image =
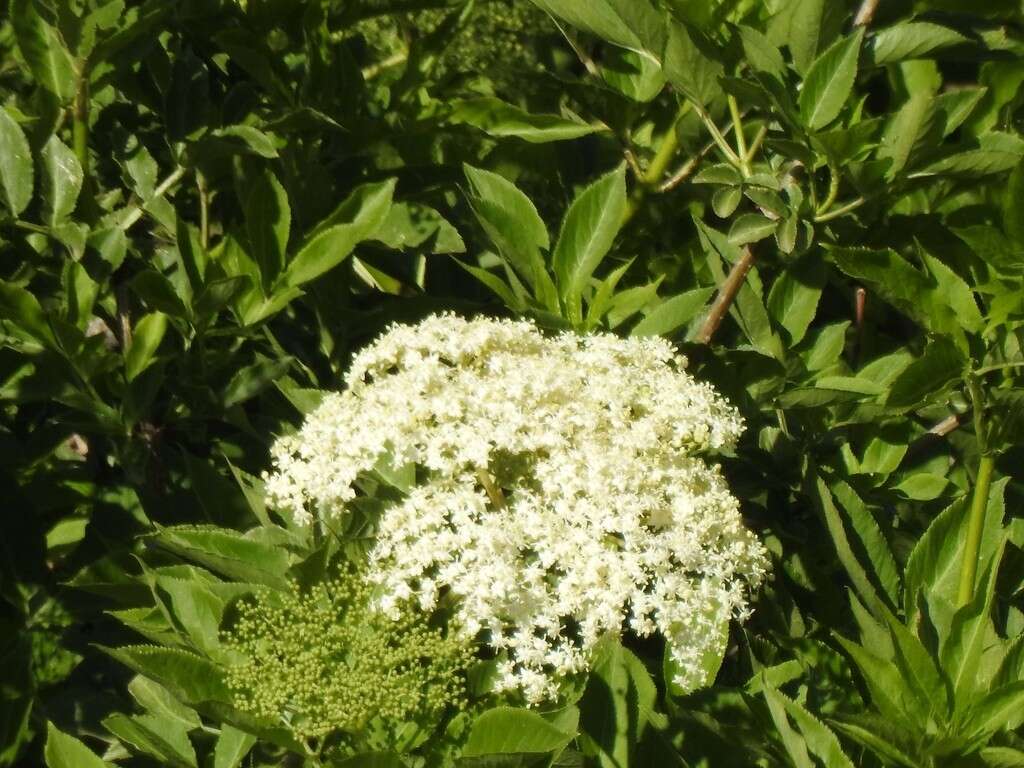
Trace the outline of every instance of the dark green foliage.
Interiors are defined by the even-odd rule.
[[[445,765],[464,749],[459,765],[1024,766],[1021,476],[1024,370],[1024,16],[1011,0],[766,0],[7,0],[0,22],[0,696],[0,765],[302,765]],[[540,713],[484,698],[427,740],[410,730],[403,753],[311,752],[284,730],[232,710],[215,658],[215,638],[241,583],[276,589],[320,574],[314,545],[264,507],[260,482],[270,444],[337,385],[352,352],[389,324],[444,310],[530,315],[545,327],[667,335],[742,410],[748,432],[725,468],[748,521],[770,548],[776,567],[749,623],[730,632],[722,659],[708,660],[714,685],[685,697],[674,695],[657,642],[609,641],[574,700]],[[345,533],[356,558],[368,533],[356,524]]]

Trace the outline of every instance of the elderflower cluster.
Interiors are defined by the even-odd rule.
[[[439,315],[412,326],[395,326],[356,356],[342,392],[328,397],[297,434],[279,440],[272,451],[275,469],[266,479],[270,502],[307,525],[315,514],[328,520],[341,515],[357,494],[355,479],[383,462],[396,469],[414,463],[422,481],[380,515],[368,578],[380,589],[380,609],[394,617],[412,600],[429,611],[445,593],[455,597],[457,626],[467,635],[481,638],[499,653],[498,690],[519,691],[531,705],[557,697],[562,679],[585,670],[599,638],[626,628],[643,637],[659,631],[667,640],[680,687],[693,688],[703,683],[702,658],[716,643],[724,623],[747,614],[746,590],[761,581],[768,565],[764,548],[742,524],[737,505],[718,468],[703,457],[734,444],[743,426],[738,414],[709,386],[683,372],[686,363],[664,339],[623,339],[609,334],[544,336],[530,323]]]
[[[318,738],[337,731],[353,735],[364,733],[375,718],[386,724],[399,724],[412,719],[434,719],[451,706],[461,708],[465,702],[465,672],[472,658],[471,646],[464,640],[429,626],[423,615],[411,607],[387,618],[372,606],[371,585],[351,571],[302,591],[294,584],[288,594],[266,590],[239,605],[239,618],[225,635],[225,645],[237,661],[226,668],[226,680],[237,708],[288,727],[299,739]]]

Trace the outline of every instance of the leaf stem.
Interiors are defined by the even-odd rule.
[[[642,204],[649,190],[654,187],[660,182],[677,151],[679,146],[677,127],[680,121],[692,107],[690,102],[684,101],[679,108],[661,139],[654,157],[646,170],[638,174],[639,182],[629,199],[623,221],[623,225],[632,219]],[[627,162],[631,160],[632,152],[627,149],[626,154]],[[634,164],[636,158],[632,158]]]
[[[969,515],[968,526],[961,567],[958,594],[958,606],[963,606],[969,603],[974,593],[976,574],[991,482],[995,459],[992,454],[983,454],[980,459]]]
[[[134,204],[121,222],[120,227],[122,231],[126,231],[138,221],[144,213],[143,209],[146,204],[163,196],[172,187],[183,178],[187,170],[184,166],[179,166],[166,177],[154,190],[152,195],[148,200],[139,202]]]
[[[740,169],[745,179],[751,175],[748,152],[742,119],[737,102],[734,96],[728,95],[727,100],[733,124],[736,142],[736,152],[740,165]]]
[[[816,215],[814,219],[814,223],[822,223],[833,220],[853,211],[862,206],[868,200],[862,196],[820,215]]]
[[[816,212],[816,220],[820,220],[820,217],[826,214],[835,202],[838,197],[839,189],[839,174],[836,168],[830,164],[829,167],[829,188],[826,198],[819,207]]]
[[[694,339],[697,343],[708,344],[717,330],[740,290],[748,273],[752,267],[756,257],[750,245],[744,247],[741,257],[736,261],[721,288],[700,330]]]
[[[759,128],[753,140],[750,145],[746,155],[746,160],[749,162],[753,160],[767,135],[768,131],[767,123],[763,123]]]
[[[205,176],[197,170],[196,175],[196,181],[199,205],[200,223],[200,231],[199,231],[201,247],[205,250],[209,248],[209,195],[206,183]]]
[[[715,143],[723,153],[731,164],[741,170],[741,161],[733,149],[725,139],[722,133],[706,111],[699,107],[696,108],[701,119]]]

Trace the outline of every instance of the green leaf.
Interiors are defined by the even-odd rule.
[[[869,282],[882,297],[895,305],[927,328],[940,333],[960,332],[960,325],[956,315],[944,300],[935,294],[931,281],[893,250],[873,250],[858,248],[828,248],[828,254],[839,269],[852,277]]]
[[[887,406],[906,409],[914,408],[933,395],[945,391],[951,384],[961,381],[964,374],[967,361],[962,352],[946,337],[935,337],[929,341],[923,354],[912,362],[904,371],[897,376],[891,385],[884,402]]]
[[[879,159],[891,161],[885,175],[891,180],[908,165],[915,152],[919,149],[924,139],[928,135],[937,116],[935,99],[931,93],[919,92],[912,95],[888,121],[876,154]]]
[[[596,268],[611,248],[623,222],[627,204],[625,180],[625,166],[621,165],[615,170],[599,179],[579,194],[567,212],[553,255],[553,266],[558,279],[558,288],[569,317],[575,323],[582,319],[581,298]]]
[[[839,507],[846,515],[871,567],[871,575],[880,586],[892,605],[897,605],[900,586],[900,576],[894,555],[888,541],[879,527],[874,515],[864,502],[851,486],[842,480],[833,481],[830,487]]]
[[[854,768],[854,764],[845,753],[836,735],[823,723],[811,714],[804,706],[775,689],[764,675],[762,679],[762,689],[773,719],[783,736],[784,744],[797,765],[803,765],[805,757],[808,768],[814,768],[807,752],[821,759],[821,764],[833,768]],[[791,718],[801,738],[800,743],[796,740],[795,735],[785,722]]]
[[[548,232],[532,201],[513,184],[500,175],[466,165],[464,169],[471,188],[470,203],[477,218],[502,257],[531,288],[541,305],[553,311],[557,311],[557,296],[540,250],[550,248]]]
[[[190,314],[188,309],[178,294],[173,284],[161,273],[151,269],[147,269],[138,273],[130,282],[132,288],[148,305],[154,309],[179,318],[188,318]]]
[[[798,344],[804,337],[817,312],[825,281],[825,274],[818,259],[805,261],[792,265],[775,280],[769,293],[766,305],[769,313],[776,322],[787,330],[791,344]]]
[[[603,126],[596,126],[550,114],[533,114],[494,97],[481,97],[472,99],[452,101],[448,122],[455,124],[467,124],[495,137],[515,137],[531,143],[544,143],[578,138],[602,130],[608,130]]]
[[[241,275],[212,280],[206,283],[193,302],[193,313],[199,321],[210,321],[224,308],[234,303],[253,287],[252,280],[246,275]]]
[[[1019,245],[1024,245],[1024,161],[1021,161],[1012,171],[1007,182],[1002,201],[1003,217],[1003,225],[1007,235]],[[1020,258],[1018,254],[1018,263]]]
[[[646,313],[644,317],[631,331],[631,336],[644,336],[667,335],[677,330],[698,315],[715,292],[713,286],[691,290],[667,299]]]
[[[647,0],[592,0],[586,3],[580,3],[575,0],[531,0],[534,4],[553,16],[563,19],[573,25],[619,46],[649,57],[660,50],[659,40],[663,38],[664,21],[661,16]]]
[[[221,667],[193,653],[184,650],[147,645],[133,645],[119,648],[98,648],[120,663],[162,685],[182,702],[192,705],[201,705],[207,702],[231,702],[231,694],[223,679]]]
[[[57,31],[39,15],[32,0],[10,0],[9,15],[18,47],[34,78],[39,85],[63,102],[68,102],[75,93],[75,68],[71,55],[63,44]]]
[[[296,287],[317,278],[339,264],[350,255],[358,244],[373,237],[386,220],[392,204],[395,180],[391,180],[358,188],[329,219],[333,223],[328,227],[318,226],[311,238],[288,264],[280,282],[283,286]],[[339,222],[348,219],[346,223]]]
[[[829,369],[841,358],[845,345],[847,331],[850,325],[849,320],[837,323],[831,324],[822,328],[814,342],[813,346],[804,354],[804,364],[808,371],[813,372],[823,371]]]
[[[732,223],[728,236],[729,242],[734,245],[743,245],[759,241],[772,235],[778,226],[778,222],[760,214],[746,213],[736,218]]]
[[[962,497],[949,506],[933,520],[910,554],[904,572],[904,612],[909,623],[919,616],[921,607],[928,610],[929,618],[941,637],[947,637],[957,599],[963,544],[966,537],[968,498]],[[979,555],[978,573],[985,573],[998,550],[1005,510],[1003,497],[1007,480],[1002,478],[991,485]]]
[[[643,103],[650,102],[660,94],[666,82],[660,63],[650,57],[617,47],[611,47],[602,53],[600,65],[601,76],[609,86],[633,101]]]
[[[900,728],[913,731],[923,718],[916,699],[908,697],[909,691],[900,670],[889,660],[876,655],[865,648],[838,635],[836,639],[845,650],[858,668],[870,694],[872,703],[886,720]]]
[[[714,192],[711,203],[714,213],[720,218],[726,219],[732,216],[742,200],[742,188],[738,186],[722,187]]]
[[[142,675],[136,675],[128,685],[128,691],[138,704],[162,720],[175,723],[190,731],[201,727],[202,723],[197,713],[173,697],[167,689]]]
[[[57,343],[46,314],[36,297],[31,293],[23,288],[0,280],[0,319],[5,319],[14,323],[31,336],[45,345],[55,347]]]
[[[847,526],[825,479],[819,475],[815,480],[814,499],[824,520],[840,563],[846,571],[857,593],[863,602],[873,608],[882,603],[882,598],[871,577],[854,548],[854,541],[858,541],[861,549],[874,545],[877,551],[877,538],[882,534],[870,531],[868,543],[857,539],[852,540],[847,530]],[[862,519],[862,528],[869,531],[872,526]]]
[[[393,249],[398,250],[418,249],[425,244],[429,245],[431,254],[441,254],[464,253],[466,249],[465,245],[457,229],[434,208],[414,202],[393,203],[384,222],[374,235],[373,240],[380,242]]]
[[[246,225],[251,254],[259,266],[263,284],[268,290],[283,267],[291,225],[291,211],[285,190],[272,172],[266,170],[245,182],[251,186],[245,198],[244,208]]]
[[[757,72],[773,77],[780,83],[784,83],[786,79],[786,64],[778,48],[774,46],[766,36],[759,31],[751,27],[740,25],[738,29],[747,63]]]
[[[929,58],[942,49],[970,42],[968,38],[951,28],[930,22],[912,21],[897,24],[880,30],[874,35],[867,49],[872,63],[877,66],[889,64],[905,60]]]
[[[603,768],[624,768],[629,765],[632,751],[640,741],[648,722],[663,722],[663,718],[653,711],[658,690],[642,662],[615,638],[607,637],[596,650],[586,689],[579,703],[581,728],[580,742],[586,754],[595,755]]]
[[[798,99],[802,121],[810,130],[815,131],[831,123],[839,114],[851,94],[857,72],[857,65],[864,28],[859,28],[853,34],[838,40],[815,60],[808,71]]]
[[[214,751],[213,768],[240,768],[245,757],[256,743],[256,737],[225,723],[221,725],[221,730],[216,743]]]
[[[910,475],[892,488],[910,499],[920,501],[927,501],[936,499],[944,492],[949,485],[949,480],[943,476],[929,473],[923,472]]]
[[[270,529],[256,529],[247,535],[228,529],[211,526],[178,526],[162,529],[155,539],[156,545],[229,578],[248,583],[266,584],[281,589],[287,584],[284,576],[289,564],[289,553],[278,543],[269,543],[255,537],[257,531]]]
[[[497,707],[485,711],[474,721],[462,753],[464,757],[504,754],[530,754],[553,753],[561,750],[574,738],[575,734],[563,732],[533,711],[508,707]]]
[[[902,768],[920,768],[920,762],[906,754],[894,741],[900,741],[899,737],[904,735],[897,726],[882,717],[866,715],[831,719],[834,727],[849,738],[882,756],[893,764]]]
[[[50,227],[57,227],[74,211],[84,178],[83,170],[75,154],[54,135],[45,144],[40,154],[40,158],[43,170],[42,177],[42,188],[46,220]]]
[[[833,29],[843,20],[830,18],[840,15],[835,12],[836,7],[824,0],[790,0],[782,5],[772,20],[769,30],[769,38],[779,45],[785,44],[790,50],[796,70],[802,74],[806,73],[820,51],[826,47],[833,36]]]
[[[459,265],[499,297],[508,308],[518,312],[524,311],[526,307],[524,301],[519,298],[508,284],[499,277],[486,269],[473,265],[468,264],[460,260],[455,260]]]
[[[1012,731],[1019,727],[1024,717],[1024,681],[1017,681],[994,690],[971,707],[963,727],[970,736],[977,739],[983,739],[992,734],[1004,731]]]
[[[289,357],[269,360],[262,360],[239,370],[228,383],[223,392],[221,400],[225,408],[230,408],[240,404],[258,395],[275,381],[286,373],[292,366],[294,359]]]
[[[153,312],[140,319],[133,330],[131,343],[125,355],[125,376],[129,382],[133,380],[154,361],[154,356],[166,332],[167,326],[167,316],[161,312]]]
[[[12,216],[18,217],[31,201],[33,187],[33,168],[31,151],[24,134],[6,107],[0,106],[0,197]]]
[[[109,764],[98,757],[79,740],[58,730],[52,723],[47,723],[47,737],[44,755],[48,768],[112,768]]]
[[[149,715],[128,716],[116,712],[102,721],[105,728],[123,742],[129,744],[139,751],[156,758],[162,765],[177,768],[196,768],[197,764],[195,752],[186,732],[180,725]]]
[[[673,20],[669,25],[663,60],[664,73],[669,82],[685,96],[701,108],[706,108],[721,92],[719,80],[723,73],[723,67],[708,41],[692,27]]]
[[[270,135],[250,125],[239,124],[216,129],[210,132],[211,136],[228,139],[236,139],[255,154],[268,159],[278,157],[277,148]]]

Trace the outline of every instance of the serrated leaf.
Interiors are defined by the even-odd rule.
[[[225,723],[221,728],[214,750],[213,768],[240,768],[245,757],[256,743],[256,737]]]
[[[54,135],[47,142],[41,150],[40,157],[42,168],[42,190],[45,207],[45,218],[50,227],[57,227],[73,212],[84,180],[83,170],[75,154]]]
[[[778,222],[760,214],[746,213],[739,216],[733,221],[728,234],[728,239],[731,244],[738,246],[756,242],[772,235],[778,226]]]
[[[662,63],[665,75],[669,82],[685,96],[701,108],[707,107],[720,92],[719,78],[723,75],[723,67],[709,43],[700,32],[682,22],[671,20],[669,24]]]
[[[551,114],[533,114],[494,97],[481,97],[472,99],[458,100],[451,103],[451,111],[448,116],[447,121],[454,124],[467,124],[495,137],[515,137],[531,143],[544,143],[578,138],[607,128],[575,121]]]
[[[97,756],[79,740],[58,730],[53,724],[47,722],[47,737],[44,755],[48,768],[111,768],[111,766]]]
[[[11,0],[9,7],[9,17],[19,49],[36,82],[63,102],[69,101],[75,92],[75,68],[71,55],[63,44],[57,31],[40,16],[31,0]]]
[[[775,280],[767,300],[767,309],[774,320],[787,330],[791,344],[798,344],[804,337],[817,311],[824,284],[825,274],[816,260],[804,263],[792,265]]]
[[[268,169],[246,182],[249,186],[244,203],[245,219],[251,254],[259,266],[263,284],[268,290],[284,266],[287,247],[291,226],[291,211],[286,192],[274,174]]]
[[[595,270],[612,246],[622,226],[626,209],[625,165],[623,165],[596,181],[579,194],[567,212],[553,254],[553,267],[558,280],[558,289],[569,316],[575,323],[582,319],[581,298]]]
[[[712,209],[719,218],[726,219],[732,216],[742,199],[742,189],[738,186],[731,186],[717,189],[712,196]]]
[[[142,675],[137,675],[128,685],[129,692],[139,705],[163,720],[167,720],[178,723],[187,730],[192,730],[201,727],[202,723],[197,713],[191,708],[184,705],[170,694],[164,687]]]
[[[784,743],[798,766],[809,752],[822,760],[823,765],[833,768],[854,768],[854,764],[843,750],[838,738],[828,727],[799,703],[779,692],[763,676],[762,681],[762,692],[770,706],[772,716],[777,726],[787,717],[791,718],[802,738],[802,747],[798,746],[791,731],[784,739]],[[808,759],[806,764],[811,768],[814,764]]]
[[[281,285],[293,288],[315,279],[336,266],[349,256],[358,244],[373,237],[386,220],[392,203],[395,180],[391,180],[358,188],[329,218],[331,225],[325,228],[321,223],[310,239],[289,263],[280,281]]]
[[[799,96],[799,106],[802,120],[810,130],[815,131],[831,123],[839,114],[851,94],[857,72],[857,65],[864,28],[858,28],[853,34],[838,40],[818,57],[808,70]]]
[[[631,331],[631,336],[642,336],[667,335],[677,330],[698,315],[715,292],[713,287],[695,289],[667,299],[646,313],[644,317]]]
[[[929,341],[923,354],[916,359],[895,378],[885,398],[885,405],[898,408],[915,408],[932,394],[944,391],[949,385],[962,379],[967,361],[959,349],[946,337],[936,337]]]
[[[221,669],[211,662],[193,653],[179,649],[142,645],[117,648],[99,648],[113,658],[138,673],[146,676],[165,687],[182,702],[192,705],[200,705],[206,702],[231,702],[231,694],[223,678]]]
[[[660,50],[664,23],[662,17],[647,0],[594,0],[584,4],[571,0],[531,0],[536,5],[548,13],[614,44],[649,57]]]
[[[6,107],[0,105],[0,192],[2,201],[8,209],[12,216],[18,217],[31,201],[33,187],[33,166],[30,148],[23,132]]]
[[[133,331],[131,343],[125,355],[125,377],[129,382],[133,380],[154,361],[154,356],[166,332],[167,326],[167,316],[161,312],[154,312],[146,315],[138,321]]]
[[[230,408],[240,404],[258,395],[289,370],[294,362],[294,358],[287,357],[273,360],[262,360],[238,370],[224,389],[221,400],[225,408]]]
[[[568,744],[576,734],[563,732],[549,723],[537,713],[530,710],[507,707],[499,707],[484,711],[474,722],[462,752],[464,757],[505,754],[536,754],[556,752]]]
[[[156,758],[162,765],[177,768],[196,768],[197,764],[195,752],[185,730],[178,724],[164,721],[151,715],[129,716],[119,713],[114,713],[103,720],[104,727],[120,740],[132,746],[137,750]]]
[[[252,535],[247,536],[232,530],[213,526],[178,526],[161,530],[154,540],[156,545],[229,578],[244,582],[262,584],[282,588],[286,585],[285,574],[289,564],[289,552],[278,544],[272,544],[259,540]]]
[[[928,58],[943,49],[969,42],[968,38],[951,28],[930,22],[918,21],[900,23],[880,30],[873,37],[868,50],[873,65],[880,66],[906,60]]]

